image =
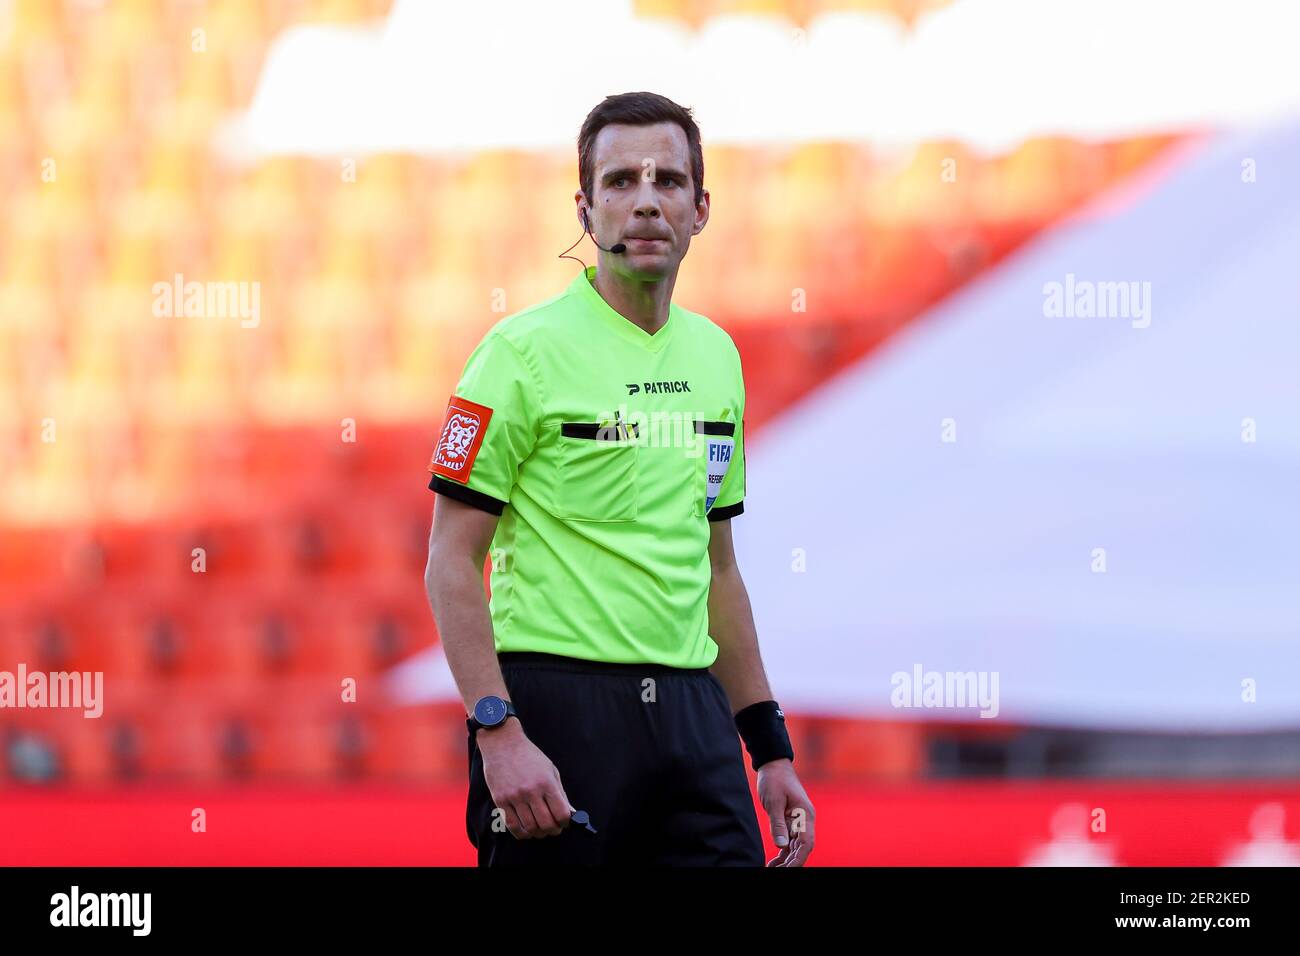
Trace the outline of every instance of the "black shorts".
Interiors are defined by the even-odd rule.
[[[572,822],[559,835],[520,840],[503,827],[503,814],[493,828],[494,804],[484,778],[482,758],[473,736],[469,738],[469,784],[466,821],[470,842],[478,849],[478,866],[557,865],[764,866],[764,850],[739,738],[725,690],[707,668],[685,669],[649,664],[609,664],[540,653],[504,652],[498,654],[505,684],[526,736],[554,763],[572,807],[588,812],[595,833]]]

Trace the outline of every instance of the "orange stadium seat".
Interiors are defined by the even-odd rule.
[[[840,779],[869,778],[914,778],[925,766],[925,728],[914,723],[886,722],[841,718],[826,718],[818,721],[818,744],[817,753],[822,773]]]
[[[374,735],[372,766],[374,774],[399,778],[429,778],[440,774],[448,776],[465,771],[465,722],[435,708],[420,706],[377,710],[369,716]]]

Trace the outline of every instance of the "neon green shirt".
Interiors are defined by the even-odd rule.
[[[710,523],[743,513],[745,392],[739,355],[728,333],[707,318],[672,304],[667,322],[652,336],[610,307],[592,285],[595,266],[578,275],[563,293],[502,319],[489,330],[471,354],[453,394],[431,464],[431,489],[501,516],[492,542],[491,613],[497,651],[538,651],[591,660],[705,667],[713,664],[719,649],[708,633]]]

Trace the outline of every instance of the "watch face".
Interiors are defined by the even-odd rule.
[[[484,726],[493,726],[504,720],[506,716],[506,702],[501,698],[494,696],[487,696],[479,700],[475,706],[475,718]]]

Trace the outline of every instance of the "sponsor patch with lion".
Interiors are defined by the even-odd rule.
[[[492,408],[453,395],[449,401],[443,430],[428,468],[429,472],[463,483],[467,482],[493,412]]]

